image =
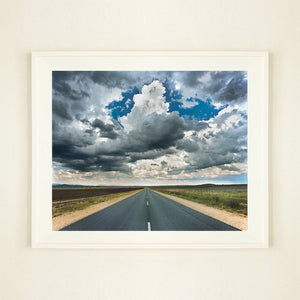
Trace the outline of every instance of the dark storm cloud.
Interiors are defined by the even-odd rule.
[[[96,159],[96,166],[102,171],[114,171],[126,173],[130,173],[131,171],[129,167],[127,166],[126,162],[130,161],[125,157],[123,156],[107,156],[101,157],[101,156]]]
[[[61,122],[54,120],[53,120],[52,124],[53,128],[52,135],[52,142],[54,146],[57,145],[71,145],[75,147],[83,148],[94,144],[96,140],[96,135],[92,134],[90,133],[92,132],[87,132],[83,131],[79,128],[72,126],[72,123],[67,126],[66,127],[66,122]]]
[[[122,72],[108,71],[100,71],[96,72],[92,72],[91,74],[91,78],[94,82],[111,88],[128,86],[129,85],[133,85],[136,81],[136,79],[131,72],[125,72],[127,71]]]
[[[66,141],[62,142],[53,142],[53,160],[59,163],[64,167],[83,172],[89,172],[102,170],[103,171],[112,171],[129,172],[129,170],[125,163],[129,158],[124,157],[124,153],[119,151],[117,152],[109,152],[105,153],[105,151],[97,153],[95,151],[92,155],[90,152],[85,152],[84,147],[75,146],[69,142]]]
[[[203,84],[203,90],[209,94],[210,94],[213,99],[217,101],[227,102],[238,101],[242,101],[246,100],[247,92],[247,81],[246,72],[233,71],[231,72],[211,72],[211,79],[210,84]]]
[[[146,84],[150,84],[154,80],[159,80],[163,82],[170,79],[174,76],[175,72],[169,71],[96,71],[94,72],[89,72],[88,76],[94,82],[100,85],[105,86],[109,88],[115,88],[117,87],[122,89],[135,86],[135,87],[142,88],[142,86]]]
[[[70,79],[74,78],[74,74],[78,73],[77,72],[69,71],[53,71],[52,74],[52,78],[53,82],[62,82],[68,80],[72,80]]]
[[[97,84],[105,86],[109,88],[117,88],[115,87],[124,88],[137,83],[137,79],[141,77],[141,80],[144,80],[145,72],[138,72],[116,71],[53,71],[53,88],[66,96],[75,96],[76,99],[78,95],[71,89],[67,82],[82,81],[91,81]],[[86,92],[82,91],[84,93]]]
[[[164,150],[158,149],[160,150],[151,150],[143,152],[130,152],[126,153],[130,158],[130,162],[135,162],[139,160],[150,159],[155,159],[161,157],[165,155],[175,154],[177,150],[173,149],[162,149]]]
[[[180,150],[184,150],[189,153],[194,152],[196,152],[199,148],[198,142],[197,141],[187,140],[182,140],[178,141],[176,148]]]
[[[71,160],[84,160],[90,157],[89,156],[89,155],[80,151],[78,151],[78,148],[72,144],[67,142],[54,142],[53,145],[52,149],[53,153],[53,158],[54,158],[59,161],[62,161],[70,159]]]
[[[85,74],[82,72],[74,72],[58,71],[54,71],[52,74],[52,82],[53,94],[61,95],[61,97],[73,100],[80,100],[86,97],[90,97],[89,93],[85,90],[85,87],[83,83],[82,85],[82,80],[86,80],[86,76],[89,76],[89,72]],[[72,82],[76,82],[76,89],[71,87],[70,83]]]
[[[175,113],[163,116],[154,113],[146,118],[141,125],[125,134],[118,121],[111,119],[111,123],[105,123],[100,117],[92,119],[87,113],[88,109],[87,102],[81,100],[90,95],[81,88],[86,81],[90,80],[100,85],[104,85],[109,88],[126,85],[134,83],[134,75],[130,72],[53,72],[53,160],[65,167],[80,171],[89,171],[96,170],[129,172],[127,162],[134,162],[141,159],[153,159],[172,152],[169,148],[176,145],[177,140],[184,138],[184,121]],[[97,136],[109,138],[108,142],[102,142],[100,147],[96,146]],[[83,125],[83,127],[79,124],[75,126],[67,125],[72,118]],[[76,90],[70,87],[76,85]],[[143,72],[139,72],[138,76],[141,76]]]
[[[126,142],[123,147],[129,152],[143,152],[156,149],[166,149],[176,145],[176,142],[184,137],[184,131],[185,127],[183,119],[176,114],[172,113],[168,115],[159,115],[153,112],[140,126],[140,128],[130,131],[126,137]]]
[[[191,120],[187,119],[186,121],[185,119],[185,126],[186,130],[193,130],[198,132],[206,129],[210,126],[209,125],[208,123],[203,121],[199,121]]]
[[[192,71],[188,72],[183,72],[179,74],[182,74],[182,81],[184,84],[184,86],[193,87],[197,87],[199,84],[199,79],[207,73],[206,71]]]
[[[174,93],[175,87],[174,80],[180,84],[182,89],[189,88],[193,88],[198,95],[206,100],[207,97],[213,100],[226,102],[237,101],[244,101],[247,94],[247,73],[243,71],[180,71],[174,72],[162,71],[158,72],[128,71],[79,71],[73,72],[55,71],[53,74],[53,88],[58,92],[71,99],[76,100],[89,96],[88,90],[83,89],[75,90],[71,88],[68,82],[72,81],[85,81],[90,80],[97,84],[111,88],[119,88],[123,89],[132,86],[136,86],[140,88],[145,84],[157,79],[163,82],[167,81]]]
[[[99,129],[102,137],[105,137],[111,139],[116,139],[118,135],[114,130],[114,125],[112,124],[105,124],[102,120],[98,119],[95,119],[91,125],[93,126],[91,127],[97,128]]]
[[[210,127],[208,123],[203,121],[199,122],[194,120],[186,120],[185,126],[185,130],[188,131],[192,131],[191,135],[189,139],[184,139],[178,140],[176,144],[176,148],[179,150],[184,150],[189,153],[194,152],[196,152],[199,148],[199,140],[197,137],[197,132],[203,131],[204,130]]]
[[[224,101],[228,101],[228,102],[236,100],[245,98],[247,94],[247,81],[242,77],[234,77],[234,78],[230,80],[230,81],[221,91],[219,95],[219,100]]]
[[[247,96],[247,73],[243,71],[224,71],[204,72],[193,71],[189,72],[185,72],[180,75],[185,86],[195,89],[196,93],[205,100],[206,98],[210,98],[214,101],[220,101],[225,103],[229,103],[233,101],[245,101]]]
[[[94,128],[98,128],[102,131],[110,132],[113,131],[114,127],[112,124],[105,124],[102,120],[96,119],[95,119],[92,124],[92,125]]]
[[[130,173],[130,170],[124,162],[124,157],[108,156],[100,156],[96,157],[89,157],[86,159],[70,159],[66,161],[56,157],[56,162],[60,162],[62,166],[75,170],[82,172],[94,172],[105,171],[103,172],[111,171],[115,171],[127,173]]]
[[[245,119],[244,121],[239,123],[241,125],[237,126],[238,125],[233,126],[229,129],[222,130],[208,134],[198,141],[199,148],[196,152],[191,153],[187,160],[188,162],[188,169],[204,169],[210,167],[233,163],[244,163],[247,159],[247,139],[245,138],[247,135],[247,123]]]
[[[94,72],[88,71],[53,71],[52,74],[52,79],[53,83],[59,83],[68,81],[69,82],[80,81],[85,80],[91,77],[93,73]]]
[[[85,91],[81,89],[78,91],[75,90],[71,88],[69,84],[65,82],[54,82],[53,85],[53,89],[57,92],[58,92],[64,97],[74,100],[80,100],[84,98],[85,97],[89,97],[90,95]]]
[[[213,166],[228,164],[235,162],[243,162],[247,159],[246,140],[239,137],[247,136],[247,116],[240,113],[240,121],[227,130],[223,131],[223,126],[232,115],[237,114],[237,110],[222,114],[214,124],[219,131],[212,130],[210,122],[185,118],[176,112],[154,113],[144,116],[137,124],[128,130],[120,125],[121,120],[108,117],[111,109],[102,97],[102,91],[106,98],[107,92],[117,87],[128,90],[130,85],[136,87],[136,92],[131,97],[132,104],[134,95],[141,92],[141,86],[153,78],[168,78],[174,90],[174,80],[180,81],[182,90],[186,87],[192,88],[217,101],[228,103],[240,100],[245,100],[247,96],[247,83],[245,72],[134,72],[64,72],[58,71],[53,73],[53,161],[64,167],[82,172],[103,171],[114,171],[130,173],[129,163],[133,164],[140,160],[151,160],[185,151],[187,154],[185,172],[189,172]],[[161,166],[168,169],[169,174],[178,174],[183,170],[169,167],[167,161],[162,161]],[[100,142],[99,137],[105,137],[108,139]],[[170,96],[167,102],[171,103],[174,99]],[[132,110],[133,104],[128,110],[126,117]],[[96,92],[90,91],[94,87],[98,87]],[[129,98],[125,96],[123,107]],[[189,131],[188,139],[184,136]],[[207,76],[211,79],[206,82]],[[101,106],[103,100],[106,104]],[[120,102],[121,98],[114,101]]]
[[[105,171],[113,171],[126,172],[126,173],[130,172],[130,170],[127,166],[124,160],[128,161],[129,160],[123,157],[125,156],[105,155],[100,155],[92,157],[91,158],[90,156],[88,160],[84,162],[84,168],[89,171],[100,171],[98,170]]]
[[[90,129],[86,129],[85,132],[86,133],[90,134],[88,135],[93,135],[94,134],[94,130]]]
[[[60,117],[60,118],[68,120],[72,120],[72,117],[69,111],[68,104],[58,100],[57,101],[53,101],[52,106],[53,113]]]
[[[174,154],[175,150],[170,148],[176,145],[177,141],[183,138],[185,126],[183,121],[179,116],[174,113],[163,117],[161,115],[153,114],[143,123],[139,129],[133,130],[119,138],[113,145],[112,142],[103,143],[103,146],[98,148],[91,153],[86,152],[85,148],[90,145],[95,141],[93,136],[90,140],[89,137],[94,132],[89,130],[77,141],[73,138],[76,136],[70,133],[64,135],[60,135],[58,141],[54,138],[53,143],[53,158],[58,162],[64,162],[64,167],[73,168],[82,171],[92,170],[101,167],[101,170],[110,171],[118,170],[128,172],[127,163],[143,159],[154,159],[167,154]],[[106,135],[111,136],[116,133],[113,130],[113,125],[104,123],[103,121],[96,119],[92,124],[93,128],[99,128],[102,136]]]

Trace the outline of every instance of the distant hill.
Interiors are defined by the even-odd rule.
[[[102,188],[118,187],[141,187],[136,185],[132,186],[117,186],[101,185],[78,185],[62,184],[52,184],[52,188],[97,188],[104,187]]]
[[[207,188],[212,187],[210,188],[217,187],[223,187],[221,186],[227,187],[225,186],[230,187],[247,186],[247,184],[235,184],[237,183],[229,184],[212,184],[208,183],[208,184],[189,185],[165,185],[151,186],[151,188],[159,187],[166,188],[176,188],[174,187],[181,188]]]
[[[81,185],[77,185],[61,184],[52,184],[52,187],[55,188],[78,188],[83,187],[81,188],[92,187],[101,187],[99,186],[91,186]]]
[[[98,185],[92,185],[94,186],[86,185],[79,185],[61,184],[52,184],[52,187],[55,188],[96,188],[103,187],[107,188],[112,187],[146,187],[144,186],[135,186],[137,185],[132,186],[126,185],[128,186],[116,186]],[[176,187],[201,187],[226,186],[237,186],[248,185],[246,184],[213,184],[207,183],[209,184],[190,185],[171,185],[170,188],[171,186]],[[168,185],[161,185],[161,187],[168,187]]]

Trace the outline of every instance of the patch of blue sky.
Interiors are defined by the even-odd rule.
[[[190,98],[186,99],[186,102],[192,102],[196,105],[189,107],[184,107],[182,100],[183,96],[181,91],[173,88],[172,84],[167,78],[163,83],[166,90],[164,95],[167,103],[169,103],[169,112],[175,111],[179,113],[179,116],[190,119],[201,121],[206,121],[216,116],[219,112],[221,110],[227,106],[227,105],[219,107],[214,106],[211,99],[204,101],[198,98]],[[112,117],[117,120],[121,117],[126,115],[130,113],[134,105],[133,96],[140,93],[138,86],[134,86],[126,91],[127,92],[122,92],[122,99],[118,101],[114,101],[107,105],[106,108],[110,109]]]
[[[213,105],[211,98],[204,101],[198,98],[190,98],[186,99],[186,102],[193,102],[198,104],[191,107],[183,107],[182,99],[183,97],[181,90],[175,88],[174,84],[167,79],[163,82],[164,88],[165,86],[166,91],[164,95],[166,100],[169,104],[169,112],[177,111],[181,117],[183,117],[200,121],[206,121],[214,117],[223,109],[228,105],[222,106],[218,108]]]
[[[197,98],[190,98],[185,101],[190,102],[197,103],[197,104],[191,107],[183,107],[183,103],[179,101],[172,101],[169,106],[169,112],[176,111],[179,113],[179,116],[200,121],[206,121],[214,117],[223,109],[228,105],[226,105],[218,108],[213,105],[211,100],[209,98],[205,101],[202,100]]]
[[[105,107],[109,109],[110,109],[112,117],[116,120],[120,117],[124,116],[130,113],[134,105],[133,99],[134,95],[139,93],[139,89],[136,86],[131,89],[127,90],[126,92],[122,92],[122,99],[119,101],[114,101],[110,103]]]
[[[215,178],[204,177],[200,178],[193,178],[195,177],[182,179],[180,178],[174,179],[174,184],[179,185],[186,185],[184,184],[190,185],[201,184],[199,185],[206,184],[247,184],[247,173],[242,173],[244,174],[234,175],[228,175],[222,176]]]
[[[247,177],[248,179],[247,173],[242,173],[244,174],[234,175],[229,175],[216,178],[214,178],[213,183],[220,184],[225,184],[223,183],[230,184],[247,184]]]
[[[176,90],[173,82],[173,84],[167,79],[163,82],[163,86],[164,86],[166,91],[165,92],[164,97],[165,95],[166,102],[170,103],[174,101],[182,99],[182,94],[181,90],[177,89]]]

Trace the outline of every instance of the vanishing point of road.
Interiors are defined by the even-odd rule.
[[[238,229],[224,223],[185,206],[146,188],[143,190],[117,203],[95,213],[69,225],[61,229],[64,231],[232,231]]]

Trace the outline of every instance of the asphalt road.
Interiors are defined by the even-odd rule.
[[[154,231],[230,231],[238,229],[224,223],[194,210],[154,192],[146,188],[140,192],[104,209],[61,229],[64,231],[145,231],[149,230]]]

